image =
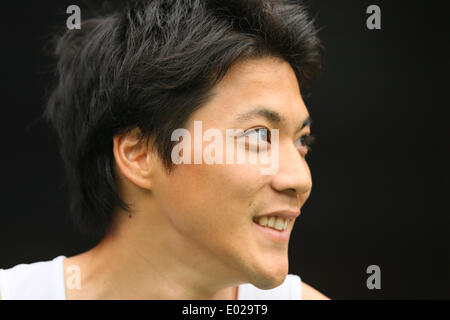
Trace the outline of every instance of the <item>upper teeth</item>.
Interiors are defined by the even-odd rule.
[[[261,216],[263,217],[256,218],[255,222],[259,224],[259,225],[266,226],[273,228],[277,230],[283,230],[287,229],[287,227],[290,221],[290,219],[284,218],[277,216]]]

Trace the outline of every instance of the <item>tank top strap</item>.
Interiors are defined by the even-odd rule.
[[[2,300],[65,300],[64,270],[63,266],[63,262],[66,257],[62,255],[48,261],[43,261],[27,264],[20,264],[8,269],[0,269],[0,291]]]
[[[271,289],[265,290],[260,289],[248,283],[246,284],[239,285],[238,290],[238,300],[301,300],[302,298],[301,279],[298,275],[288,274],[286,278],[283,283],[279,286]]]

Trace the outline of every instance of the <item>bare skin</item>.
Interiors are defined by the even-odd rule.
[[[298,130],[309,114],[302,99],[295,73],[287,62],[273,58],[237,62],[216,87],[214,97],[190,116],[185,128],[193,133],[193,120],[202,120],[203,130],[214,127],[224,133],[226,128],[241,128],[246,132],[255,127],[279,130],[279,168],[275,175],[260,175],[260,164],[180,164],[168,175],[152,144],[146,145],[139,143],[136,132],[114,137],[115,168],[121,197],[132,206],[133,212],[116,211],[112,229],[95,248],[64,260],[64,270],[73,264],[81,269],[81,286],[79,290],[66,288],[66,299],[237,299],[237,285],[249,282],[261,289],[271,289],[281,284],[288,273],[288,242],[276,242],[264,235],[255,225],[252,218],[279,210],[299,211],[309,196],[313,184],[306,158],[307,148],[298,144],[298,139],[310,132],[309,125]],[[253,117],[237,122],[236,117],[240,114],[253,110],[257,104],[281,115],[285,122],[276,124],[263,117]],[[324,295],[304,283],[302,296],[306,299],[328,299]],[[287,227],[291,233],[295,217]]]
[[[322,293],[312,287],[306,283],[304,282],[302,282],[302,299],[305,300],[330,300],[330,298],[329,298]]]

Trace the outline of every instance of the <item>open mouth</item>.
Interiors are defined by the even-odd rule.
[[[281,232],[286,230],[288,227],[290,223],[291,219],[278,216],[262,216],[258,217],[254,217],[252,221],[260,226]]]

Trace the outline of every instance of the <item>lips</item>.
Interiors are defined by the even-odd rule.
[[[286,229],[291,220],[291,219],[278,216],[268,216],[264,215],[254,219],[254,222],[262,226],[272,228],[276,230],[281,231]]]
[[[302,210],[299,209],[295,210],[283,210],[273,211],[269,213],[262,214],[255,217],[253,218],[259,219],[260,217],[267,216],[269,217],[272,216],[280,217],[285,219],[289,219],[291,220],[296,218],[300,215],[301,211]]]
[[[285,244],[289,239],[290,233],[289,228],[280,231],[266,226],[262,226],[257,223],[252,223],[252,224],[259,235],[261,235],[264,239],[268,239],[271,241],[277,242]]]
[[[292,221],[301,214],[300,210],[280,210],[278,211],[274,211],[266,214],[262,214],[254,217],[253,220],[255,226],[264,236],[269,238],[275,241],[285,242],[289,240],[289,227]]]

